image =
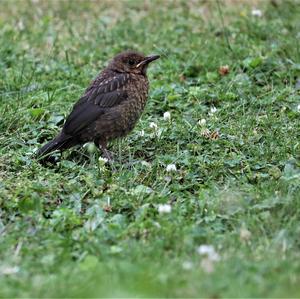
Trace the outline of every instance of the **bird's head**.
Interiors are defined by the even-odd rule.
[[[146,75],[146,71],[149,64],[151,62],[159,58],[160,57],[159,55],[155,55],[145,56],[142,54],[137,52],[129,51],[128,52],[124,52],[117,55],[116,55],[110,63],[108,67],[110,69],[114,71],[121,72],[140,74]]]

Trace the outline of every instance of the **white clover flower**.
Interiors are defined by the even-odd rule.
[[[213,114],[217,112],[217,108],[213,106],[212,108],[211,106],[210,113]]]
[[[203,257],[201,261],[201,266],[204,272],[205,271],[207,273],[212,273],[214,270],[214,263],[220,260],[220,257],[218,253],[217,253],[212,245],[202,245],[197,248],[198,255],[199,254]]]
[[[176,172],[177,170],[176,165],[174,164],[168,164],[166,168],[166,171],[169,172]]]
[[[202,119],[198,121],[198,125],[203,126],[207,125],[206,124],[206,119]]]
[[[139,133],[140,136],[143,137],[144,137],[145,133],[144,130],[141,130]]]
[[[22,20],[20,20],[17,24],[17,28],[21,31],[23,31],[25,28],[24,24]]]
[[[297,107],[297,111],[300,112],[300,104],[298,104]]]
[[[163,114],[163,118],[165,121],[169,121],[171,119],[171,115],[170,112],[166,111],[168,112],[166,112]]]
[[[1,274],[4,275],[10,275],[15,274],[19,272],[20,268],[16,266],[2,266],[0,269],[0,276]]]
[[[100,166],[104,166],[108,161],[108,159],[107,158],[99,157],[98,162]]]
[[[158,207],[158,211],[160,214],[169,213],[171,212],[172,208],[170,204],[159,204]]]
[[[251,13],[252,15],[253,16],[258,17],[262,17],[262,11],[259,9],[254,9],[256,8],[252,9]]]
[[[201,245],[197,248],[197,252],[201,255],[209,254],[215,252],[215,250],[213,246],[211,245]]]
[[[250,240],[252,234],[251,233],[247,228],[244,227],[240,229],[240,240],[242,241],[246,241],[246,242]]]
[[[206,256],[212,261],[217,261],[221,258],[220,257],[212,245],[202,245],[197,248],[197,250],[198,254]]]
[[[193,263],[190,261],[184,261],[182,264],[182,268],[185,270],[191,270],[193,267]]]
[[[156,123],[154,122],[150,122],[149,127],[152,129],[157,130],[158,127]]]

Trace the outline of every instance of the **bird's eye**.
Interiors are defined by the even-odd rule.
[[[128,62],[129,65],[132,66],[135,64],[135,61],[131,59],[129,59]]]

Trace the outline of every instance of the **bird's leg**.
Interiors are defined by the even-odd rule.
[[[113,172],[116,172],[116,169],[113,163],[112,154],[108,149],[107,151],[107,142],[105,141],[97,141],[98,145],[101,150],[104,157],[105,158],[107,159]]]
[[[105,158],[110,162],[112,162],[113,161],[112,154],[107,148],[107,142],[102,140],[100,141],[98,141],[98,146],[101,150],[104,157]]]

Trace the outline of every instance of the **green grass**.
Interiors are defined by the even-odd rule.
[[[300,77],[300,1],[278,1],[236,3],[205,1],[147,2],[27,1],[1,1],[0,8],[0,296],[5,297],[248,297],[300,297],[300,289],[300,92],[297,83]],[[89,83],[113,55],[125,49],[135,49],[147,54],[156,53],[163,57],[148,70],[151,88],[146,110],[133,132],[127,138],[111,143],[110,148],[115,154],[115,173],[109,167],[98,163],[99,153],[83,148],[75,148],[64,153],[57,165],[50,167],[41,166],[32,156],[38,148],[57,133],[70,109]],[[219,257],[216,262],[197,252],[199,245],[213,245]],[[160,204],[169,204],[172,208],[171,213],[158,213]],[[217,70],[224,65],[230,66],[229,75],[221,76]],[[252,7],[262,9],[262,17],[251,16]],[[202,132],[206,129],[220,134],[215,140]],[[166,166],[174,163],[178,171],[166,172]],[[171,112],[171,121],[163,120],[163,113]],[[157,131],[149,127],[152,121],[158,125]],[[197,122],[206,118],[205,127]],[[211,114],[211,107],[216,107],[217,111]]]

